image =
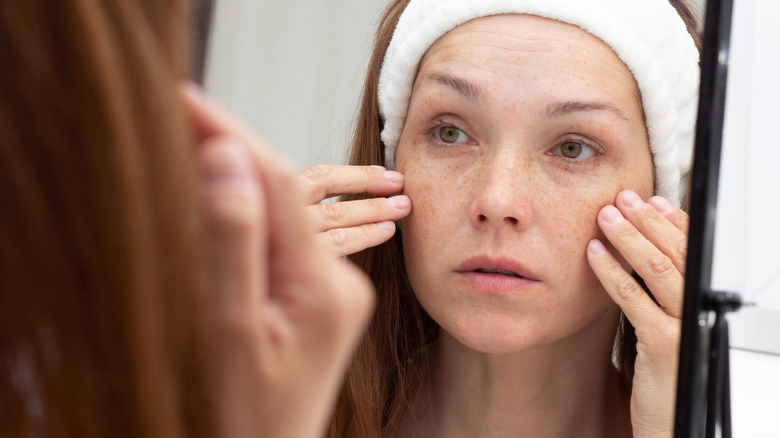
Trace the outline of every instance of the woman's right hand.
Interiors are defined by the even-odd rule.
[[[308,210],[316,227],[317,239],[337,256],[345,256],[380,244],[391,238],[395,232],[395,225],[393,221],[401,219],[411,212],[411,202],[406,195],[387,196],[399,193],[403,190],[404,176],[396,171],[389,171],[380,166],[338,166],[316,165],[299,174],[298,179],[306,194],[309,205]],[[364,193],[380,197],[353,201],[337,202],[321,202],[333,196]]]
[[[352,353],[369,321],[374,300],[371,285],[367,277],[348,261],[337,259],[316,241],[311,222],[305,213],[305,197],[290,166],[244,126],[191,85],[184,88],[184,101],[196,141],[194,153],[200,166],[205,228],[209,245],[211,315],[214,319],[215,336],[214,403],[217,409],[218,435],[227,437],[308,438],[323,436]]]

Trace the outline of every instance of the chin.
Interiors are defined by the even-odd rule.
[[[516,353],[546,343],[548,336],[530,327],[523,327],[515,317],[508,321],[506,316],[495,316],[485,320],[473,320],[457,326],[450,330],[441,325],[441,329],[464,346],[472,350],[487,354],[503,354]]]

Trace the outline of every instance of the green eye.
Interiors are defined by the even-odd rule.
[[[561,145],[561,154],[568,158],[577,158],[581,155],[583,147],[582,144],[574,142],[566,142]]]
[[[450,143],[454,143],[457,141],[459,134],[457,129],[448,125],[447,127],[443,127],[439,129],[439,136],[443,142]]]
[[[454,144],[460,144],[464,143],[468,141],[468,136],[461,130],[454,126],[443,126],[436,131],[435,137],[439,140],[445,143]]]
[[[551,151],[553,155],[563,157],[570,160],[576,160],[581,161],[595,156],[598,152],[593,147],[583,141],[575,139],[568,140],[565,140],[557,146]]]

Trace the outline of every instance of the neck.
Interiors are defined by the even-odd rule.
[[[631,430],[627,393],[621,384],[621,379],[611,363],[612,336],[594,336],[593,330],[604,332],[603,328],[582,331],[564,340],[511,354],[488,354],[469,348],[443,330],[437,343],[431,346],[432,361],[429,385],[423,390],[412,420],[415,433],[408,436],[487,437],[558,437],[563,436],[596,437],[631,436]],[[611,323],[611,333],[615,334],[615,325]],[[594,344],[593,339],[606,340]]]

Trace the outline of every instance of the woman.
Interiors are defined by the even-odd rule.
[[[330,194],[364,192],[382,196],[403,191],[399,196],[311,206],[310,210],[320,223],[320,236],[339,256],[369,247],[351,257],[372,276],[378,292],[378,313],[353,363],[331,426],[331,437],[352,436],[671,436],[687,220],[680,206],[691,152],[698,80],[698,54],[693,38],[695,23],[686,4],[659,0],[626,3],[617,1],[438,1],[393,1],[383,18],[368,75],[351,161],[354,166],[385,165],[398,173],[376,167],[312,168],[301,176],[315,202]],[[392,220],[402,219],[399,234],[383,245],[371,247],[393,236]],[[632,271],[644,278],[658,305],[644,291]]]
[[[182,2],[153,0],[77,0],[62,2],[34,1],[0,3],[0,237],[0,437],[211,437],[215,436],[316,437],[325,429],[341,376],[370,312],[371,299],[369,282],[353,268],[334,260],[316,245],[289,167],[250,133],[189,85],[182,96],[179,90],[185,67],[184,20],[189,15]]]

